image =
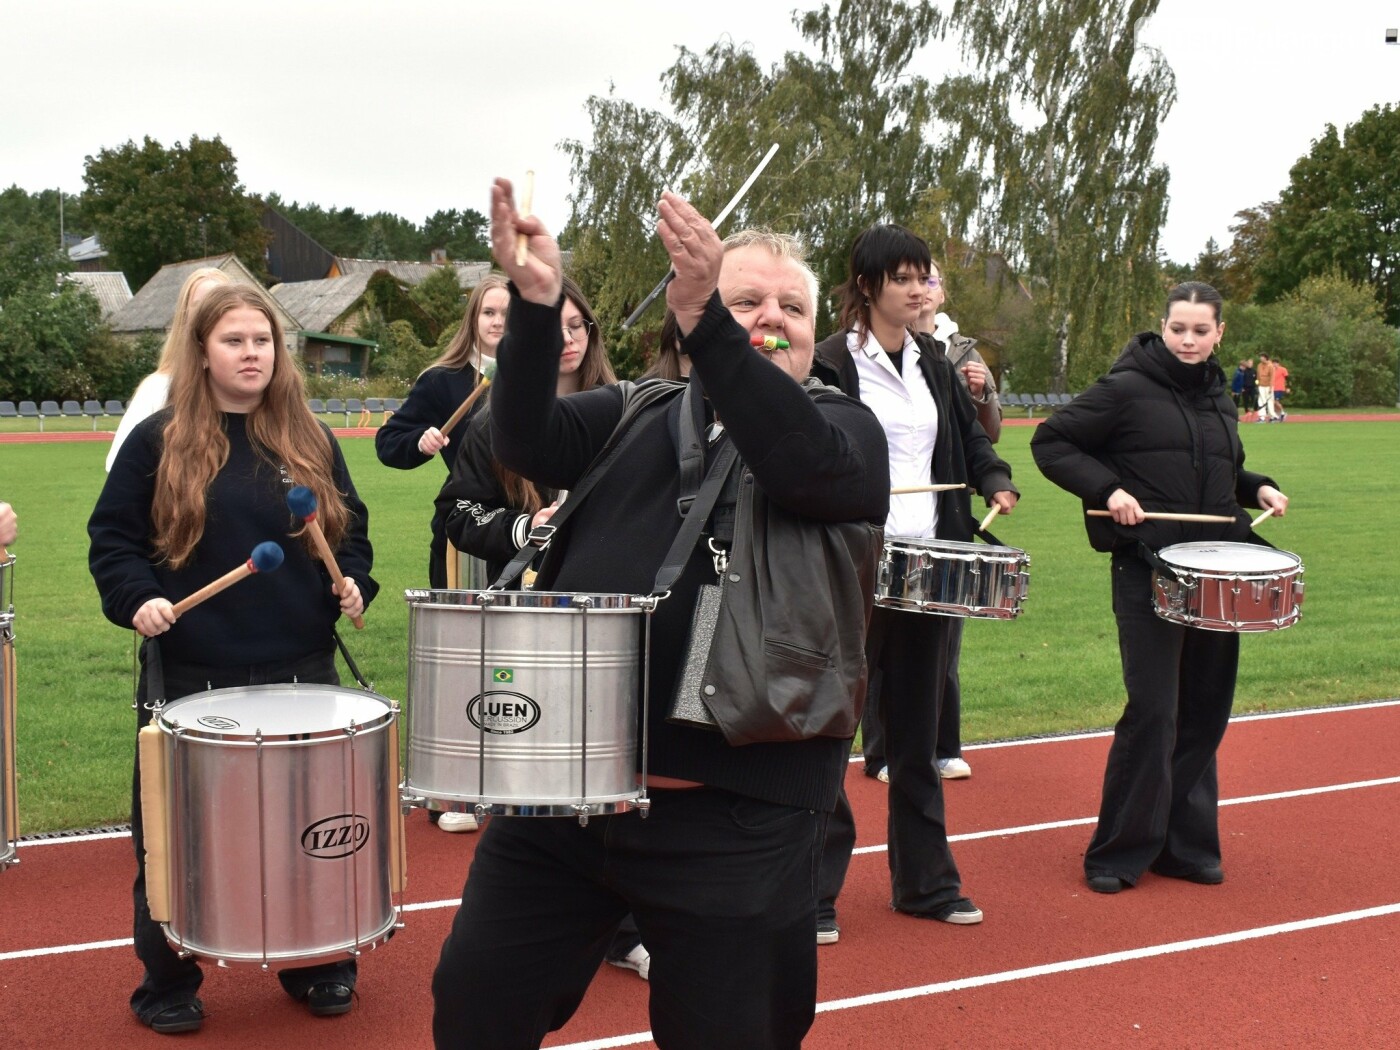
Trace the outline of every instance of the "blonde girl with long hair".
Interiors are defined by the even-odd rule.
[[[257,287],[229,283],[207,292],[170,350],[168,406],[137,425],[118,454],[89,522],[90,566],[108,620],[142,635],[142,669],[138,685],[137,729],[148,719],[148,677],[161,670],[167,702],[209,688],[241,688],[283,682],[338,684],[334,655],[336,621],[360,615],[376,592],[365,507],[358,498],[335,438],[308,410],[302,379],[269,297]],[[133,779],[132,831],[136,856],[135,949],[146,971],[130,1002],[138,1018],[159,1033],[197,1030],[203,1022],[200,966],[172,950],[146,904],[139,765]],[[351,1008],[356,966],[350,961],[281,971],[283,988],[317,1015],[343,1014]],[[246,561],[258,543],[278,542],[286,557],[276,574],[258,573],[176,617],[173,605]],[[317,557],[304,525],[288,508],[285,495],[292,485],[306,485],[316,494],[319,521],[346,578],[339,594]]]
[[[487,402],[481,397],[469,415],[461,420],[446,435],[440,429],[479,383],[483,366],[493,355],[504,333],[509,299],[506,277],[496,272],[486,275],[471,293],[460,328],[442,355],[420,374],[404,403],[376,432],[375,445],[380,462],[398,469],[417,469],[439,454],[449,474],[456,452],[465,438],[471,417]],[[432,519],[428,577],[431,588],[440,589],[447,587],[446,555],[447,541],[442,514],[436,512]]]
[[[169,379],[176,346],[184,336],[194,308],[206,292],[221,284],[231,283],[232,279],[221,270],[211,267],[200,267],[188,275],[179,292],[173,317],[154,372],[144,378],[138,385],[122,416],[107,456],[105,468],[110,473],[120,447],[137,424],[165,405],[169,391]]]

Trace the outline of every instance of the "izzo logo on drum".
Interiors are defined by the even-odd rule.
[[[467,708],[467,717],[473,726],[488,733],[506,735],[524,732],[538,723],[541,713],[540,705],[531,698],[522,694],[508,691],[489,691],[470,699]]]
[[[205,715],[196,720],[198,724],[210,729],[218,731],[226,731],[240,728],[240,723],[227,717],[216,715]]]
[[[349,856],[358,851],[368,842],[370,831],[370,822],[366,817],[356,814],[341,814],[325,818],[310,825],[302,832],[300,840],[302,850],[306,855],[318,859],[336,859]]]

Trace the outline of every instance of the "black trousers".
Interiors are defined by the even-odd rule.
[[[135,952],[145,967],[143,980],[130,997],[131,1008],[144,1024],[169,1007],[194,1000],[204,977],[195,958],[181,958],[166,938],[159,924],[151,919],[146,892],[144,843],[139,754],[134,764],[131,827],[137,867],[133,890],[134,915],[133,926]],[[163,663],[165,701],[174,700],[210,688],[227,688],[293,682],[339,685],[333,651],[291,662],[235,667],[204,667]],[[294,998],[302,999],[313,985],[327,980],[355,986],[356,962],[349,958],[342,962],[282,970],[278,975],[283,988]],[[147,675],[143,649],[143,663],[138,689],[137,730],[150,722]]]
[[[873,611],[866,645],[884,757],[890,776],[887,837],[893,908],[916,914],[931,914],[962,899],[961,879],[947,839],[943,786],[937,770],[935,750],[954,618],[876,607]],[[855,838],[850,805],[843,789],[828,825],[819,877],[819,916],[830,919],[845,875]]]
[[[1106,769],[1098,824],[1084,859],[1086,875],[1113,875],[1132,885],[1149,867],[1164,874],[1183,875],[1220,864],[1216,754],[1231,712],[1238,665],[1239,635],[1188,627],[1159,618],[1152,607],[1151,568],[1137,556],[1115,552],[1111,564],[1113,608],[1117,621],[1127,704],[1115,728]]]
[[[959,664],[965,621],[958,617],[948,617],[950,638],[943,700],[939,718],[935,751],[937,760],[961,757],[961,698]],[[873,776],[886,765],[884,737],[878,713],[878,694],[873,691],[868,694],[861,721],[862,749],[866,774]]]
[[[619,921],[630,910],[651,957],[649,980],[651,1030],[662,1050],[796,1050],[812,1023],[816,1000],[815,858],[821,814],[706,788],[654,791],[651,812],[594,817],[585,828],[568,818],[496,817],[484,830],[433,979],[435,1047],[480,1050],[518,1050],[535,1046],[573,1015],[607,950]]]

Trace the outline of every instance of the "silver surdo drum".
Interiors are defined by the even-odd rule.
[[[1193,542],[1167,546],[1157,553],[1176,579],[1156,571],[1153,576],[1154,611],[1163,619],[1193,627],[1224,632],[1258,632],[1284,629],[1299,620],[1304,591],[1301,558],[1290,552],[1254,544],[1233,542]]]
[[[958,541],[915,538],[895,536],[886,540],[877,578],[875,605],[943,616],[1002,619],[1019,617],[1029,586],[1029,556],[1018,548]]]
[[[589,816],[647,807],[644,790],[638,787],[638,712],[645,681],[647,617],[658,600],[646,596],[490,590],[410,590],[407,754],[403,801],[433,809],[520,816],[574,816],[585,824]]]
[[[392,936],[399,918],[390,894],[401,877],[401,817],[395,790],[398,768],[395,706],[377,693],[332,686],[291,684],[217,690],[194,694],[159,708],[152,725],[161,735],[154,748],[142,747],[143,813],[146,817],[147,869],[153,917],[162,919],[167,937],[180,951],[227,964],[256,964],[273,969],[344,958],[378,946]],[[161,916],[154,887],[168,874],[168,902]],[[166,853],[161,871],[152,846]]]
[[[9,556],[0,561],[0,872],[19,862],[17,856],[18,824],[16,748],[16,671],[14,649],[14,611],[11,599],[15,558]]]

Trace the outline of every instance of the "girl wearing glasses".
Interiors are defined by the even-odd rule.
[[[556,508],[556,491],[544,489],[505,469],[495,459],[491,450],[489,410],[473,413],[472,421],[452,463],[452,474],[437,498],[437,514],[445,523],[446,534],[458,549],[485,560],[489,579],[495,580],[524,544],[531,529],[549,520]],[[564,302],[560,319],[565,340],[558,373],[557,393],[562,396],[617,381],[607,358],[600,329],[592,310],[578,285],[568,277],[563,278]]]

